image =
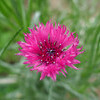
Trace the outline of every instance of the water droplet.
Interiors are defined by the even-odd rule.
[[[39,43],[42,44],[42,42]]]
[[[48,64],[50,62],[47,61],[46,63]]]
[[[53,50],[50,50],[51,53]]]
[[[56,63],[54,62],[53,62],[54,64]]]
[[[53,56],[50,57],[53,58]]]
[[[39,47],[42,48],[42,46]]]
[[[43,54],[42,57],[44,56]]]
[[[57,55],[59,54],[58,52]]]
[[[61,47],[61,44],[60,45]]]

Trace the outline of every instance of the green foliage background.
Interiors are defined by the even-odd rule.
[[[100,100],[100,5],[99,7],[100,1],[98,0],[0,0],[0,100]],[[40,76],[40,74],[36,74],[36,72],[30,72],[28,68],[27,69],[25,65],[23,65],[24,58],[22,57],[15,56],[15,55],[18,51],[18,45],[15,43],[18,41],[24,41],[24,37],[22,33],[24,32],[28,32],[28,27],[32,28],[33,25],[36,24],[38,25],[38,22],[41,22],[45,24],[50,18],[54,22],[58,22],[65,25],[72,31],[74,31],[79,34],[80,44],[81,47],[83,45],[86,50],[84,54],[80,55],[76,58],[81,61],[81,64],[75,65],[81,69],[77,71],[70,68],[67,69],[68,73],[66,79],[63,75],[57,76],[57,80],[58,81],[54,82],[48,78],[46,78],[42,81],[39,80]]]

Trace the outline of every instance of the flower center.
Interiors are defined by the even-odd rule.
[[[52,55],[56,52],[54,49],[48,49],[47,53],[51,56]]]
[[[56,57],[59,57],[62,52],[61,48],[61,44],[57,45],[57,43],[55,44],[56,43],[52,43],[44,41],[43,44],[41,41],[39,47],[41,52],[40,52],[39,56],[40,54],[40,59],[41,63],[45,63],[46,65],[51,64],[53,63],[54,65]]]

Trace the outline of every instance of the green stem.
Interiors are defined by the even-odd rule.
[[[50,79],[50,83],[49,84],[50,88],[49,89],[48,100],[52,100],[52,96],[53,86],[54,83],[52,79]]]

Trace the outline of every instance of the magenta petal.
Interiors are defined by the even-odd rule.
[[[63,71],[59,71],[65,76],[66,77],[65,73]]]
[[[55,81],[56,81],[56,75],[55,74],[50,77]]]
[[[68,66],[74,69],[79,70],[78,68],[73,65]]]
[[[44,72],[42,72],[40,79],[41,80],[43,80],[45,77],[46,76]]]

